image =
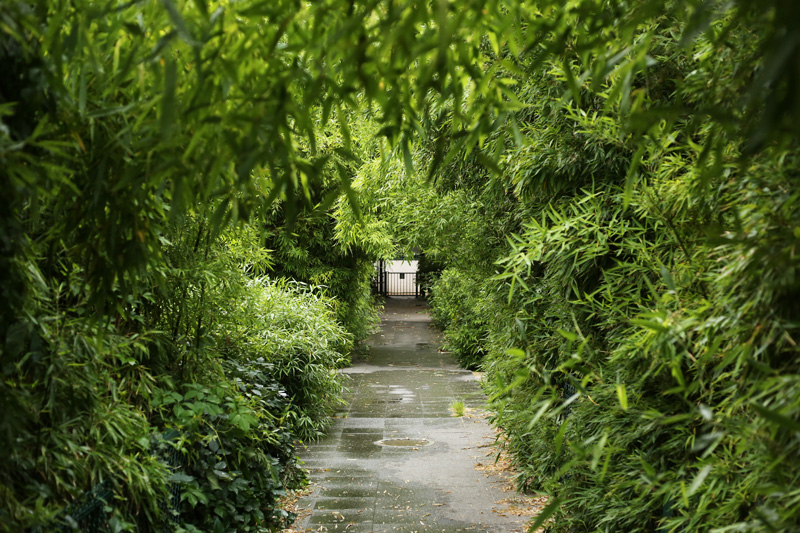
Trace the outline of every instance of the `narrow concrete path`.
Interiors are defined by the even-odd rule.
[[[348,406],[339,413],[328,437],[302,450],[300,455],[309,470],[314,492],[299,502],[299,506],[314,511],[299,523],[301,531],[381,532],[385,531],[492,532],[524,531],[525,518],[508,514],[503,500],[514,495],[502,490],[502,482],[474,470],[474,463],[487,460],[487,446],[493,442],[493,434],[485,419],[478,417],[453,417],[450,408],[453,401],[463,401],[467,407],[481,409],[486,401],[473,372],[460,369],[453,357],[437,350],[440,340],[430,321],[425,303],[412,299],[388,299],[379,332],[368,339],[369,353],[344,371],[349,377]],[[376,444],[383,440],[395,441],[395,446]]]

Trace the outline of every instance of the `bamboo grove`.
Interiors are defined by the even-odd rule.
[[[493,418],[518,469],[519,489],[550,494],[550,504],[535,522],[558,531],[795,531],[800,524],[800,380],[797,360],[800,216],[797,190],[800,105],[800,6],[789,0],[592,0],[519,2],[283,0],[119,2],[4,0],[0,5],[0,196],[0,368],[0,530],[40,532],[78,526],[65,510],[99,486],[111,491],[106,520],[111,531],[271,531],[292,520],[275,501],[303,481],[293,444],[322,435],[345,384],[337,371],[377,319],[369,285],[374,260],[422,250],[433,317],[464,366],[482,370]]]

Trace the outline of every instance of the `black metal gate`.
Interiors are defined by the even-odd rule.
[[[378,265],[378,269],[375,281],[376,292],[381,295],[386,296],[420,296],[421,293],[416,272],[387,272],[385,269],[385,262],[380,261]]]

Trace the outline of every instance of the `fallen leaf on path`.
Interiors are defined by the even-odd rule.
[[[313,513],[311,510],[298,507],[298,501],[303,497],[308,496],[313,493],[316,487],[316,484],[310,484],[310,485],[302,489],[292,491],[278,501],[277,507],[284,510],[295,513],[297,517],[296,523]],[[291,528],[280,530],[284,533],[300,533],[300,530],[296,530]]]
[[[511,459],[504,447],[505,440],[495,427],[495,435],[493,444],[480,447],[492,447],[493,449],[484,455],[493,458],[492,462],[486,464],[479,462],[475,464],[475,469],[481,472],[486,476],[492,476],[498,478],[504,485],[500,488],[505,492],[514,492],[515,496],[503,499],[495,503],[508,506],[504,509],[498,510],[491,510],[499,516],[505,516],[509,514],[524,517],[531,517],[531,521],[548,505],[549,497],[545,495],[528,495],[517,492],[516,485],[513,480],[517,473],[512,464]],[[535,533],[544,531],[543,527],[538,529]]]

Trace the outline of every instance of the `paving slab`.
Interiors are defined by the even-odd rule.
[[[449,406],[455,401],[462,401],[466,406],[480,409],[486,402],[476,375],[460,368],[453,356],[440,350],[440,334],[431,326],[426,303],[412,298],[389,298],[386,303],[380,331],[367,340],[368,350],[343,372],[348,378],[347,406],[339,412],[327,437],[300,450],[300,456],[309,472],[315,490],[298,505],[313,512],[294,527],[307,531],[381,532],[387,531],[410,532],[424,531],[453,532],[524,532],[526,518],[505,514],[506,504],[498,502],[509,497],[499,480],[487,477],[473,468],[475,463],[485,459],[486,449],[493,441],[493,433],[485,419],[478,417],[453,417]],[[393,446],[381,445],[388,439]]]

